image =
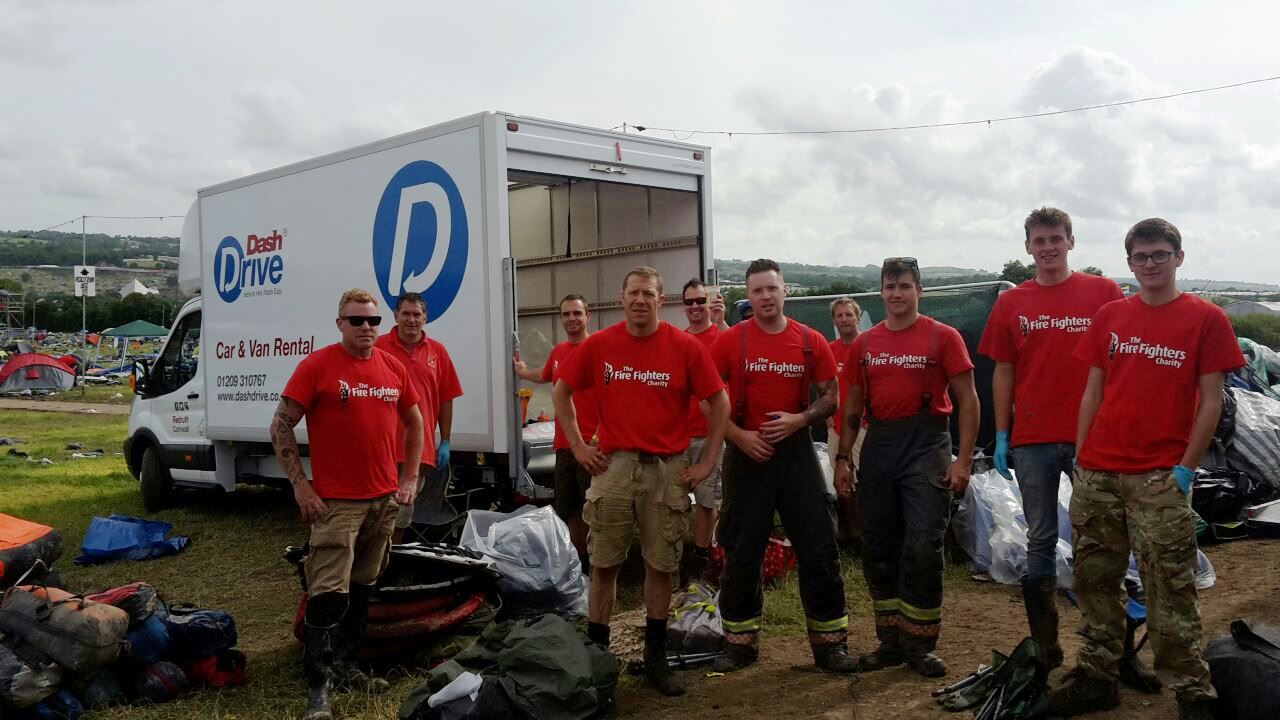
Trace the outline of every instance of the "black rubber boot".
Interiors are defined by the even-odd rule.
[[[1022,592],[1031,635],[1040,649],[1039,659],[1049,670],[1063,665],[1063,653],[1058,638],[1059,613],[1056,603],[1056,578],[1022,580]]]
[[[356,691],[378,694],[389,690],[390,686],[386,679],[372,677],[361,670],[356,661],[357,654],[364,640],[368,622],[368,612],[374,586],[351,583],[348,598],[348,604],[339,626],[335,649],[335,687],[343,692]]]
[[[846,642],[811,645],[816,666],[825,672],[837,674],[852,674],[858,672],[859,664],[857,660],[849,655]]]
[[[1118,684],[1114,679],[1105,679],[1092,675],[1078,667],[1069,672],[1063,685],[1051,692],[1049,698],[1049,715],[1055,716],[1069,717],[1113,708],[1120,704]]]
[[[644,673],[650,684],[663,695],[669,697],[680,696],[685,693],[685,688],[675,681],[667,660],[665,643],[651,642],[646,642],[644,654]]]
[[[860,672],[872,672],[900,665],[905,662],[905,657],[899,644],[895,641],[886,641],[882,640],[877,649],[858,658],[857,663]]]
[[[726,643],[724,654],[713,661],[712,668],[714,672],[729,673],[743,669],[754,663],[758,657],[758,651],[754,646]]]
[[[947,667],[943,659],[931,652],[920,655],[910,656],[905,659],[905,663],[913,670],[924,677],[929,678],[937,678],[945,676],[947,672]]]
[[[304,720],[332,720],[333,716],[330,697],[335,643],[338,625],[318,626],[307,623],[304,632],[304,655],[303,659],[304,671],[308,689],[308,703],[306,711],[303,716]]]

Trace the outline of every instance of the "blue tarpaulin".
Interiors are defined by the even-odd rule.
[[[94,517],[82,543],[82,555],[75,560],[75,564],[90,564],[121,559],[144,560],[179,553],[188,546],[189,538],[182,536],[166,537],[173,527],[170,523],[114,514],[108,518]]]

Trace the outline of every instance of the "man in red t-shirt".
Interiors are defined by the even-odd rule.
[[[1130,267],[1140,285],[1139,294],[1102,306],[1075,352],[1090,368],[1079,410],[1077,437],[1078,453],[1071,510],[1074,539],[1074,590],[1081,610],[1083,644],[1068,682],[1050,695],[1050,714],[1068,716],[1115,707],[1119,702],[1117,682],[1126,632],[1124,577],[1131,548],[1137,556],[1148,601],[1148,622],[1156,664],[1173,674],[1180,719],[1211,719],[1210,706],[1216,695],[1201,650],[1203,636],[1194,577],[1196,561],[1195,523],[1189,500],[1196,469],[1219,422],[1225,373],[1246,364],[1224,310],[1209,302],[1178,290],[1175,275],[1184,258],[1180,231],[1168,221],[1154,217],[1138,223],[1127,233],[1124,244]]]
[[[844,431],[841,435],[835,479],[838,493],[848,495],[856,481],[863,525],[862,567],[874,604],[878,650],[859,658],[860,669],[871,671],[904,663],[927,678],[946,674],[945,662],[935,654],[942,616],[943,546],[951,502],[949,492],[963,492],[968,485],[979,418],[979,406],[973,378],[973,364],[957,330],[918,313],[922,290],[918,265],[914,258],[888,258],[882,266],[881,292],[887,319],[856,338],[851,362],[843,371],[850,390],[844,405]],[[867,423],[857,476],[849,461],[854,435],[865,415]],[[947,428],[953,409],[949,392],[954,395],[959,424],[958,459],[951,461],[951,438]]]
[[[862,310],[856,301],[848,297],[840,297],[831,303],[832,322],[838,336],[829,343],[835,360],[839,389],[838,402],[835,414],[827,420],[828,430],[828,457],[833,470],[836,464],[835,457],[838,451],[840,426],[843,420],[843,401],[849,391],[842,372],[852,358],[853,343],[859,333]],[[839,529],[842,540],[851,541],[861,537],[861,527],[857,509],[856,490],[848,496],[838,496],[837,502]],[[849,456],[849,462],[856,472],[864,432],[860,429]]]
[[[1014,479],[1009,471],[1010,447],[1027,523],[1027,567],[1021,584],[1030,630],[1046,666],[1059,667],[1063,658],[1058,638],[1056,545],[1058,540],[1058,491],[1061,474],[1073,472],[1077,412],[1089,367],[1074,357],[1074,350],[1100,306],[1124,296],[1115,280],[1071,271],[1067,257],[1075,245],[1070,216],[1059,209],[1044,207],[1033,212],[1024,220],[1025,248],[1034,260],[1036,276],[999,296],[988,321],[978,350],[997,362],[993,378],[996,428],[995,468],[1007,479]]]
[[[455,368],[444,345],[426,334],[427,312],[426,300],[419,293],[405,292],[397,300],[395,328],[378,338],[376,346],[392,355],[406,367],[419,397],[419,407],[424,423],[424,442],[417,491],[421,496],[417,502],[428,508],[438,508],[444,501],[448,483],[449,449],[453,400],[463,394]],[[402,542],[405,531],[412,523],[415,508],[411,505],[400,507],[392,542]],[[404,447],[397,446],[397,461],[404,462]],[[436,442],[437,425],[441,441]]]
[[[824,420],[836,409],[838,388],[834,359],[823,335],[783,315],[785,288],[779,264],[772,260],[759,258],[748,265],[745,276],[746,290],[754,311],[752,320],[742,321],[721,335],[711,353],[717,369],[728,384],[732,405],[724,470],[724,509],[718,528],[718,541],[725,551],[725,566],[721,579],[720,607],[727,651],[712,664],[717,672],[737,671],[756,661],[763,616],[762,564],[776,514],[780,517],[799,563],[800,595],[804,606],[809,639],[816,665],[827,672],[854,673],[858,668],[847,647],[848,624],[833,510],[827,499],[821,470],[808,427]],[[812,390],[818,398],[810,403]]]
[[[694,545],[684,569],[685,576],[692,579],[700,578],[703,574],[710,557],[710,547],[722,498],[721,467],[719,462],[709,478],[694,489],[694,513],[693,517]],[[718,293],[709,297],[706,285],[702,280],[695,278],[685,283],[682,291],[685,316],[689,323],[685,331],[697,339],[709,351],[727,325],[724,321],[725,308],[723,298]],[[687,452],[690,464],[696,463],[704,449],[708,432],[708,425],[701,401],[691,401],[688,421],[690,442]]]
[[[573,544],[578,552],[584,572],[590,573],[589,555],[587,549],[587,527],[582,518],[582,511],[591,478],[590,473],[578,463],[570,449],[567,436],[558,416],[555,422],[553,445],[555,455],[554,484],[555,495],[554,506],[557,514],[568,526]],[[588,330],[591,314],[582,295],[569,294],[560,303],[560,320],[568,339],[554,346],[544,365],[538,369],[532,369],[518,356],[512,360],[517,377],[533,383],[555,383],[559,378],[562,367],[566,366],[589,334]],[[580,431],[585,438],[595,438],[598,422],[596,405],[590,389],[575,394],[573,400]]]
[[[646,677],[664,696],[683,695],[684,689],[672,678],[666,656],[667,620],[673,574],[678,568],[689,508],[688,493],[708,478],[719,460],[728,411],[728,399],[707,353],[695,338],[658,319],[662,298],[662,279],[654,268],[636,267],[625,275],[621,297],[626,320],[596,333],[581,344],[553,388],[553,405],[576,460],[593,474],[582,515],[590,528],[588,543],[592,566],[587,635],[607,649],[610,635],[608,623],[616,600],[617,577],[637,527],[646,569],[645,586],[646,634],[644,665]],[[689,406],[693,399],[708,401],[709,438],[700,461],[691,465],[687,459]],[[593,389],[599,411],[598,448],[584,440],[572,398],[575,393]]]
[[[342,342],[318,349],[299,363],[284,389],[270,430],[277,458],[290,481],[304,521],[311,525],[310,548],[304,567],[308,597],[305,611],[304,670],[309,690],[306,719],[332,718],[329,695],[334,674],[348,671],[363,638],[369,602],[376,579],[386,567],[397,506],[412,506],[417,488],[415,471],[421,456],[423,431],[416,390],[402,364],[374,346],[381,317],[373,295],[354,288],[341,297],[337,322]],[[306,417],[312,479],[308,479],[293,428]],[[396,446],[403,442],[405,462],[397,472]]]

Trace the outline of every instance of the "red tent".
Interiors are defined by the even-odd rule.
[[[13,357],[0,368],[0,392],[17,392],[25,390],[64,390],[72,388],[75,382],[75,374],[56,359],[50,356],[38,353],[23,353]]]

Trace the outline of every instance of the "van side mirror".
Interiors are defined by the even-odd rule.
[[[145,359],[135,357],[130,377],[130,384],[136,396],[141,397],[146,397],[147,389],[147,381],[150,371],[150,367]]]

